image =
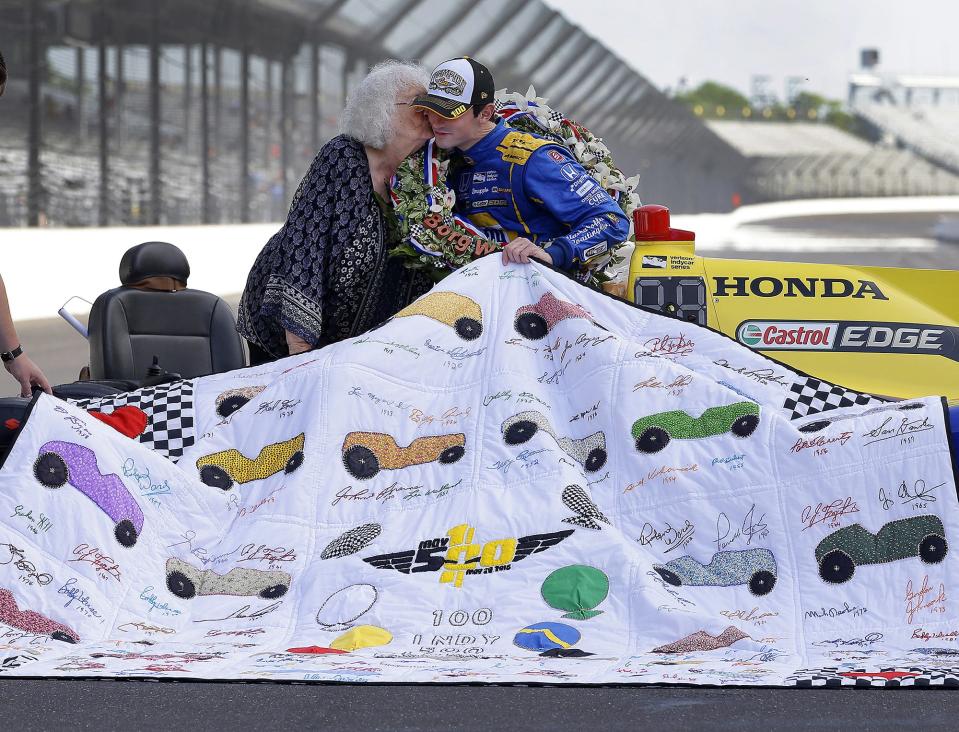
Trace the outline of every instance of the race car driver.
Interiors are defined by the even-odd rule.
[[[418,96],[411,104],[426,111],[439,148],[455,151],[447,184],[457,195],[456,211],[483,229],[499,228],[510,242],[503,249],[503,262],[528,262],[531,257],[568,271],[605,253],[610,246],[628,238],[629,221],[605,190],[588,174],[565,147],[536,135],[511,129],[494,114],[494,85],[489,69],[471,58],[461,57],[444,62],[433,70],[426,95]]]

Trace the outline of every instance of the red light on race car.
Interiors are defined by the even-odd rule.
[[[669,208],[661,205],[650,204],[637,207],[633,213],[635,238],[636,242],[645,241],[658,241],[691,242],[695,240],[694,232],[679,229],[671,228]]]
[[[20,425],[20,421],[14,418],[10,418],[4,421],[4,425],[6,429],[12,431],[17,429]]]

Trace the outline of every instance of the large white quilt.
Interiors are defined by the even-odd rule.
[[[632,307],[536,265],[506,266],[490,256],[455,273],[392,320],[363,336],[274,364],[137,392],[95,403],[68,404],[44,395],[37,400],[0,474],[0,672],[20,676],[145,676],[319,681],[953,685],[959,677],[959,552],[949,550],[959,524],[943,404],[939,397],[893,403],[834,387],[773,362],[708,329]],[[88,412],[138,413],[149,423],[136,440],[122,435]]]

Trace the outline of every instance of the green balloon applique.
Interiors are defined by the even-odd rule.
[[[568,619],[586,620],[603,613],[594,609],[606,599],[609,589],[609,580],[605,573],[593,567],[582,565],[572,565],[555,570],[544,580],[541,591],[543,597],[547,604],[556,609],[567,611],[562,617]]]

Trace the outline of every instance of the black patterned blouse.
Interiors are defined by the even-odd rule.
[[[326,143],[317,155],[294,195],[286,223],[269,241],[255,260],[240,301],[237,328],[240,334],[275,357],[288,356],[285,329],[318,348],[360,334],[394,314],[431,287],[428,276],[406,269],[398,258],[388,257],[388,251],[396,244],[374,194],[368,161],[362,143],[342,134]]]

